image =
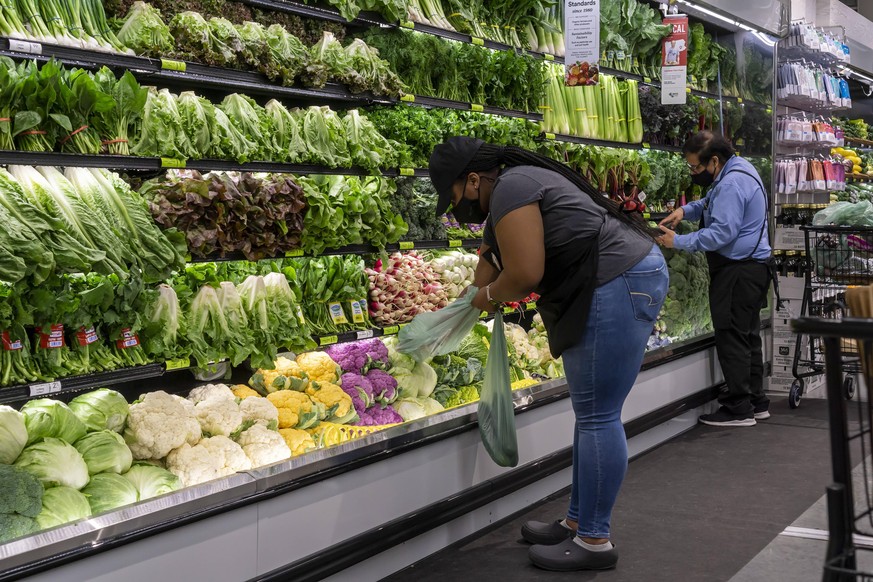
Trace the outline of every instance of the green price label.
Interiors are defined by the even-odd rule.
[[[409,241],[399,242],[399,249],[402,250],[409,250],[414,249],[414,242]]]
[[[525,308],[529,311],[534,310],[537,308],[537,302],[534,301],[534,302],[527,303]]]
[[[514,308],[508,306],[504,306],[506,307],[503,307],[503,313],[505,314],[509,314],[514,312]]]
[[[167,158],[161,157],[161,168],[176,168],[180,169],[186,167],[186,161],[172,158]]]
[[[478,37],[472,36],[471,39],[471,43],[478,46],[484,46],[484,41],[483,39]]]
[[[641,145],[643,149],[650,149],[650,144],[646,142],[643,142]]]
[[[650,77],[643,77],[643,82],[649,84],[653,81],[652,80]]]
[[[182,358],[180,359],[175,359],[166,361],[166,370],[168,371],[182,369],[186,369],[190,367],[190,358]]]
[[[181,61],[169,59],[161,58],[161,68],[165,70],[170,70],[180,72],[186,72],[186,63]]]
[[[329,336],[324,336],[319,338],[319,343],[321,346],[325,346],[334,344],[338,343],[338,336],[334,335]]]
[[[484,109],[483,105],[477,104],[471,104],[470,107],[471,111],[478,112],[482,112],[485,110]]]
[[[395,325],[394,326],[390,326],[383,328],[383,334],[386,335],[393,335],[398,333],[399,331],[399,326]]]
[[[406,94],[402,96],[401,96],[400,100],[403,102],[415,103],[415,95],[410,94]]]
[[[402,176],[414,176],[415,172],[413,168],[400,168],[398,173]]]
[[[460,240],[449,240],[448,243],[448,247],[451,248],[457,248],[462,246],[462,241]]]
[[[483,318],[487,318],[489,315],[490,314],[486,311],[482,311],[480,315],[480,319]]]
[[[743,103],[743,99],[738,97],[737,100],[738,103],[741,104]]]
[[[545,133],[545,138],[551,140],[555,140],[556,138],[556,134],[552,133]]]
[[[402,323],[397,326],[401,329],[402,329],[408,325],[408,323]]]
[[[690,87],[686,87],[686,93],[690,94],[692,93],[692,89]]]
[[[767,109],[766,107],[766,113],[768,114],[772,114],[772,108],[768,107]]]
[[[304,253],[302,249],[293,249],[295,250],[290,250],[285,252],[285,257],[290,258],[299,257],[303,257]]]
[[[544,54],[544,59],[547,61],[553,61],[555,60],[555,56],[550,54]]]
[[[410,29],[414,29],[415,27],[415,23],[411,21],[405,21],[400,23],[400,26],[404,28]]]

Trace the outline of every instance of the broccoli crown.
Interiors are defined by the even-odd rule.
[[[0,543],[4,543],[8,541],[34,533],[40,528],[35,518],[25,516],[17,514],[0,514]]]
[[[0,465],[0,514],[0,543],[33,533],[39,529],[35,517],[41,512],[44,489],[39,479],[22,469],[9,465]]]

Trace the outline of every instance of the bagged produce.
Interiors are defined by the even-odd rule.
[[[435,312],[422,313],[416,316],[410,324],[400,330],[399,336],[398,351],[412,357],[417,361],[422,362],[439,355],[445,355],[457,350],[479,319],[480,311],[471,305],[478,289],[471,286],[466,295],[448,306]]]

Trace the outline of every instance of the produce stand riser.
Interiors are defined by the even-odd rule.
[[[283,463],[216,482],[153,500],[155,505],[125,520],[124,509],[51,531],[22,540],[15,555],[2,555],[1,580],[36,572],[33,568],[52,568],[34,576],[32,580],[118,580],[121,574],[128,581],[187,577],[241,580],[264,574],[298,560],[315,557],[338,540],[350,540],[385,523],[511,473],[496,466],[485,453],[475,426],[475,403]],[[708,388],[719,384],[711,339],[689,343],[685,354],[676,346],[674,354],[683,356],[642,372],[623,410],[629,426],[649,431],[644,443],[630,442],[637,453],[693,426],[692,414],[667,424],[664,409],[679,415],[712,399],[716,392]],[[516,391],[521,467],[566,449],[572,435],[573,417],[563,380]],[[570,475],[565,471],[560,479],[507,498],[494,520],[509,514],[568,485]],[[464,530],[452,528],[452,535],[466,536],[488,524],[471,519]],[[381,565],[395,571],[418,558],[410,553],[407,562],[386,561]],[[381,578],[356,568],[352,571],[357,580]],[[341,520],[324,520],[339,507],[343,508]],[[54,569],[61,560],[88,557]],[[646,415],[659,410],[659,421]],[[670,380],[679,374],[684,380],[680,383]],[[15,544],[0,547],[9,553]],[[439,548],[426,547],[425,554]]]

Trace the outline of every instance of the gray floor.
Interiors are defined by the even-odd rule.
[[[527,519],[549,520],[561,516],[566,506],[566,495],[543,503],[516,519],[458,547],[452,547],[386,579],[390,582],[424,582],[474,580],[493,581],[602,581],[760,582],[821,580],[825,543],[780,535],[790,524],[826,530],[822,496],[831,476],[826,402],[806,399],[798,410],[790,411],[784,400],[773,402],[773,418],[748,428],[720,429],[701,426],[631,462],[613,517],[613,539],[622,555],[617,569],[609,572],[560,574],[541,571],[528,563],[526,545],[519,538],[520,525]]]

